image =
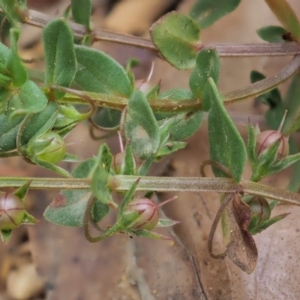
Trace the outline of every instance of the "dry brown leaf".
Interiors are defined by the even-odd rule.
[[[257,262],[257,250],[254,239],[247,229],[250,223],[252,214],[249,206],[242,201],[240,196],[237,192],[236,194],[234,194],[232,199],[225,209],[225,213],[224,222],[227,227],[227,231],[229,242],[227,246],[227,253],[229,258],[238,266],[244,271],[249,274],[253,272]]]

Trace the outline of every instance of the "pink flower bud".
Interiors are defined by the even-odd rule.
[[[280,140],[279,145],[277,153],[277,159],[281,159],[285,157],[289,154],[289,149],[288,138],[283,135],[280,131],[270,130],[266,130],[257,135],[256,140],[256,151],[259,156],[261,154],[276,142]]]
[[[155,203],[151,200],[147,198],[141,197],[136,197],[131,201],[126,210],[127,213],[138,212],[139,216],[130,226],[131,228],[152,230],[157,224],[159,220],[159,215],[158,208]]]
[[[20,198],[13,194],[7,193],[1,193],[0,196],[0,230],[10,230],[14,228],[19,226],[22,222],[25,216],[26,212],[24,205]]]

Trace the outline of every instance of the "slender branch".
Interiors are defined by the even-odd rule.
[[[254,83],[246,87],[223,93],[224,104],[230,104],[237,101],[243,100],[249,97],[255,97],[275,88],[279,84],[283,82],[299,70],[300,66],[300,55],[296,55],[291,62],[276,74]],[[59,100],[60,102],[74,104],[87,104],[87,101],[83,97],[88,96],[90,100],[94,101],[97,106],[123,110],[128,103],[128,98],[105,94],[86,92],[67,88],[63,88],[67,93],[63,99]],[[181,112],[201,110],[202,104],[200,99],[187,99],[181,100],[163,99],[152,99],[149,103],[154,112]],[[44,93],[47,93],[46,89]]]
[[[201,49],[208,48],[212,48],[218,51],[220,57],[230,57],[273,56],[283,56],[300,54],[300,44],[292,43],[278,43],[270,44],[266,43],[254,44],[219,44],[208,44],[202,45]],[[149,50],[158,54],[158,51],[154,44],[149,40],[129,35],[112,32],[107,30],[98,29],[93,32],[93,37],[95,41],[105,41],[128,45]],[[54,18],[52,17],[37,11],[29,10],[27,16],[23,19],[24,23],[34,26],[42,28]],[[90,33],[83,26],[70,21],[70,26],[75,36],[81,38]]]
[[[280,201],[295,205],[300,205],[300,194],[294,193],[276,188],[249,181],[242,181],[241,183],[237,183],[228,178],[190,177],[154,177],[149,176],[145,177],[141,177],[140,181],[136,189],[138,191],[148,191],[167,192],[174,191],[209,192],[214,191],[223,193],[239,192],[243,192],[255,195],[279,200]],[[119,175],[110,177],[108,184],[113,190],[120,191],[128,190],[139,177],[137,176],[132,176]]]
[[[258,96],[271,90],[275,88],[279,84],[283,82],[299,70],[300,66],[300,55],[296,55],[292,61],[285,67],[276,74],[254,83],[244,88],[238,89],[224,93],[223,94],[224,98],[224,102],[227,104],[232,103],[236,101],[245,99],[249,97],[253,97]]]
[[[148,191],[167,192],[171,191],[184,192],[188,191],[193,192],[209,192],[213,191],[221,193],[226,193],[243,192],[264,197],[276,199],[280,201],[296,205],[300,205],[300,194],[294,193],[276,188],[249,181],[243,181],[240,183],[235,183],[231,178],[187,177],[161,177],[117,175],[109,177],[108,185],[112,190],[119,191],[128,191],[137,180],[140,179],[136,191]],[[0,177],[0,188],[17,188],[31,180],[30,189],[56,190],[67,189],[90,189],[91,180],[82,178],[79,179],[75,178],[44,178],[25,177],[21,178],[11,177]]]

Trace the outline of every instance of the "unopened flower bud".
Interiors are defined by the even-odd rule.
[[[49,132],[44,134],[29,142],[27,151],[29,155],[39,160],[55,164],[61,161],[64,157],[66,153],[66,148],[65,143],[62,137],[58,134],[54,132]]]
[[[151,200],[147,198],[143,197],[135,197],[129,204],[126,210],[126,213],[131,213],[136,212],[140,215],[139,216],[131,225],[130,223],[130,228],[139,229],[143,229],[152,230],[157,224],[159,220],[159,215],[158,208],[155,203]]]
[[[277,157],[279,160],[285,157],[289,154],[289,149],[288,138],[283,135],[280,131],[271,130],[267,130],[258,134],[256,138],[256,151],[258,155],[259,155],[266,151],[271,146],[276,142],[279,141],[279,146],[277,152]]]
[[[26,212],[24,205],[20,198],[13,194],[9,193],[1,193],[0,196],[0,230],[10,230],[14,228],[19,226],[22,222],[25,216]]]
[[[259,196],[255,196],[250,199],[250,201],[246,204],[248,204],[252,212],[252,217],[257,216],[258,216],[258,224],[260,224],[265,221],[270,219],[271,211],[268,201],[264,198]]]

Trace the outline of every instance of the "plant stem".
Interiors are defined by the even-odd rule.
[[[276,74],[254,83],[246,87],[223,93],[224,104],[230,104],[237,101],[243,100],[249,97],[253,97],[258,96],[271,90],[297,72],[300,67],[300,55],[296,55],[291,62]],[[120,110],[124,109],[128,103],[128,99],[124,97],[112,95],[80,91],[68,88],[56,87],[62,89],[67,93],[63,99],[58,101],[62,103],[79,104],[89,104],[84,98],[87,97],[98,106]],[[194,99],[175,100],[169,99],[152,99],[149,103],[154,112],[183,112],[201,110],[202,106],[201,99]],[[47,90],[43,91],[47,94]]]
[[[272,187],[249,181],[242,181],[241,183],[237,183],[228,178],[190,177],[153,177],[149,176],[145,177],[118,175],[110,177],[108,184],[113,190],[120,191],[126,191],[133,185],[138,178],[141,178],[135,191],[149,191],[164,192],[177,191],[181,192],[185,191],[196,192],[209,192],[213,191],[222,193],[239,192],[248,193],[254,195],[275,199],[284,202],[296,205],[300,205],[300,194],[290,192]]]
[[[254,44],[219,44],[214,44],[200,45],[202,50],[203,48],[216,49],[218,52],[220,57],[236,57],[267,56],[283,56],[300,54],[300,44],[292,43],[282,43],[270,44],[266,43]],[[92,32],[94,41],[105,41],[128,45],[149,50],[158,54],[158,51],[153,43],[149,40],[129,35],[112,32],[107,30],[98,29]],[[52,17],[37,11],[29,10],[27,15],[23,19],[24,23],[34,26],[42,28],[54,18]],[[89,33],[84,26],[71,22],[69,22],[71,29],[76,37],[82,38]]]
[[[221,193],[242,192],[274,199],[284,202],[296,205],[300,205],[300,194],[294,193],[276,188],[249,181],[243,181],[239,184],[228,178],[190,177],[161,177],[141,176],[116,175],[109,177],[108,185],[112,190],[119,191],[128,191],[136,181],[140,178],[136,191],[145,191],[168,192],[172,191],[183,192],[210,192],[212,191]],[[11,177],[0,177],[0,188],[18,188],[31,180],[30,189],[56,190],[67,189],[90,189],[91,180],[82,178],[43,178],[25,177],[21,178]]]

